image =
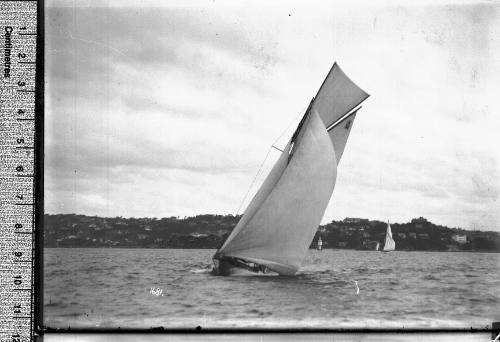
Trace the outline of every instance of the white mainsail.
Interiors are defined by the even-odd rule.
[[[387,225],[387,229],[386,233],[384,246],[383,251],[391,251],[395,250],[395,241],[393,240],[391,228],[389,222]]]
[[[355,113],[342,118],[369,96],[347,77],[335,63],[294,134],[271,171],[245,211],[242,217],[225,242],[215,255],[214,259],[234,258],[263,266],[280,274],[287,275],[295,274],[305,256],[326,209],[335,185],[338,161],[342,155]],[[336,123],[328,132],[328,128],[332,123]]]
[[[292,157],[280,177],[266,197],[262,196],[269,191],[264,191],[260,194],[256,195],[257,201],[261,201],[260,205],[251,203],[249,207],[250,211],[244,215],[220,250],[223,255],[239,258],[265,266],[281,274],[294,274],[297,270],[306,253],[311,241],[320,222],[332,193],[336,177],[336,162],[335,153],[327,132],[317,112],[312,111],[301,130],[302,135],[300,140],[294,143],[294,151]],[[284,150],[282,157],[288,158],[288,150]],[[254,210],[254,205],[259,207]],[[276,164],[282,164],[280,160]]]

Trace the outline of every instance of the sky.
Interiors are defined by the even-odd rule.
[[[339,167],[335,189],[322,223],[353,216],[401,223],[422,216],[435,223],[453,227],[500,231],[500,114],[496,87],[500,80],[500,5],[487,1],[402,1],[294,2],[156,1],[46,1],[45,22],[45,212],[128,217],[161,217],[206,214],[241,214],[279,155],[272,145],[283,148],[335,60],[352,80],[371,95],[357,115]]]

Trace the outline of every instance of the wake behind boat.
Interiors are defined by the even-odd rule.
[[[227,276],[238,270],[245,270],[257,273],[275,272],[281,275],[294,275],[300,267],[323,216],[335,186],[338,165],[359,106],[369,95],[349,79],[335,62],[316,95],[312,101],[278,160],[247,208],[238,223],[219,250],[213,255],[214,273]]]

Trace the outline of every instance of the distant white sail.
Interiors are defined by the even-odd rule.
[[[306,112],[295,132],[276,163],[245,211],[241,219],[213,258],[218,261],[216,268],[222,264],[254,270],[271,270],[284,275],[291,275],[295,274],[306,254],[323,216],[335,186],[338,162],[343,152],[356,113],[343,117],[369,96],[358,87],[334,64],[318,93]]]
[[[391,251],[395,250],[395,241],[393,240],[391,228],[389,222],[387,225],[387,228],[385,240],[383,251]]]
[[[317,246],[317,250],[322,250],[322,247],[323,243],[321,237],[318,238]]]

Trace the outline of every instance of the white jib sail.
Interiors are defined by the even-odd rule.
[[[395,250],[395,241],[393,240],[392,233],[391,229],[390,224],[388,224],[386,233],[385,242],[384,246],[383,251],[391,251]]]
[[[325,126],[318,113],[313,108],[300,130],[300,137],[295,143],[293,154],[289,160],[290,142],[284,151],[260,189],[255,196],[237,225],[217,254],[219,256],[228,256],[240,258],[266,266],[270,269],[284,275],[294,275],[299,268],[323,216],[333,191],[336,178],[337,162],[333,146]]]

